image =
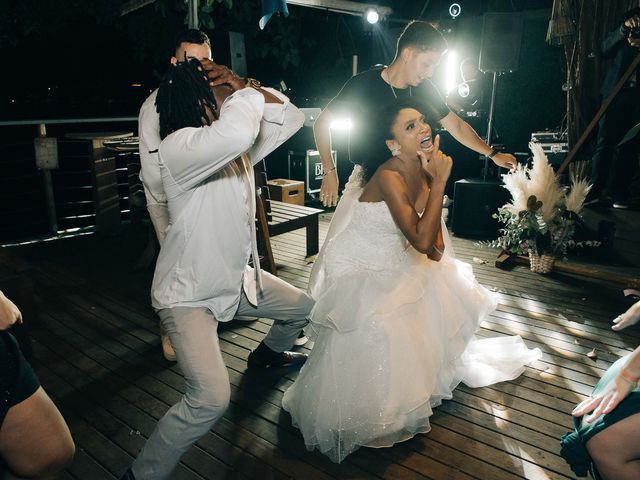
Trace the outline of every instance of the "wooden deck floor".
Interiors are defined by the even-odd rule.
[[[517,380],[475,390],[460,385],[453,398],[435,410],[431,432],[387,449],[362,449],[337,466],[319,454],[306,452],[301,436],[280,407],[283,392],[297,375],[275,376],[271,373],[247,374],[246,357],[268,331],[270,321],[232,322],[220,330],[221,345],[231,381],[233,403],[214,429],[184,456],[174,479],[352,479],[359,478],[458,480],[560,479],[575,478],[558,454],[560,436],[572,427],[568,412],[591,388],[608,365],[638,344],[638,329],[616,334],[609,329],[609,321],[630,304],[614,285],[556,274],[541,277],[520,266],[506,272],[493,267],[496,251],[477,249],[470,240],[454,239],[458,257],[472,264],[479,281],[499,294],[500,306],[483,325],[481,336],[520,334],[529,346],[541,348],[545,356]],[[77,444],[77,455],[64,478],[96,480],[117,478],[129,465],[158,420],[180,396],[184,386],[178,367],[162,359],[157,332],[157,321],[148,301],[151,272],[133,272],[134,256],[141,250],[144,234],[128,232],[113,238],[90,236],[11,248],[10,253],[36,266],[37,318],[32,320],[30,329],[34,353],[33,363],[43,385],[62,410]],[[306,263],[304,229],[273,238],[274,251],[280,276],[298,287],[305,288],[311,266]],[[329,222],[321,218],[321,241]],[[595,347],[597,360],[585,355]]]

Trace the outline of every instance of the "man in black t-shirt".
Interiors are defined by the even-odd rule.
[[[443,100],[434,84],[427,78],[416,87],[409,86],[403,89],[394,88],[381,77],[384,67],[377,67],[352,77],[343,87],[339,93],[330,103],[328,107],[332,113],[339,117],[349,117],[352,121],[349,144],[350,160],[355,163],[362,163],[357,153],[361,143],[369,140],[361,133],[372,113],[385,106],[396,101],[411,98],[425,115],[432,121],[440,121],[449,114],[450,110]]]
[[[458,142],[475,151],[492,159],[496,165],[513,170],[517,164],[515,157],[510,154],[498,152],[479,137],[473,128],[447,107],[436,87],[429,79],[434,73],[447,46],[446,41],[440,33],[427,22],[412,21],[405,28],[398,40],[396,56],[391,65],[366,71],[349,79],[338,94],[321,113],[314,125],[314,135],[325,173],[322,182],[320,198],[324,206],[336,206],[338,199],[338,176],[331,154],[331,135],[329,127],[336,114],[347,113],[353,121],[350,144],[350,153],[358,149],[358,142],[367,140],[358,136],[359,126],[370,120],[372,113],[381,107],[402,98],[412,97],[426,106],[424,113],[433,119],[440,122]]]

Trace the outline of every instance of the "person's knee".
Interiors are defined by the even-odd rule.
[[[303,319],[307,319],[315,303],[315,302],[311,296],[305,292],[300,291],[295,303],[295,311],[298,318]]]
[[[61,471],[73,460],[75,453],[75,445],[70,437],[69,439],[60,442],[55,451],[51,456],[49,460],[49,468],[53,469],[57,472]]]
[[[231,394],[229,382],[224,383],[220,382],[213,388],[204,389],[186,399],[190,406],[198,410],[200,416],[204,417],[208,420],[214,420],[218,418],[228,409],[230,402],[230,396]]]
[[[40,451],[37,451],[36,461],[32,458],[30,462],[19,462],[23,464],[13,466],[13,473],[22,478],[29,479],[47,479],[57,477],[69,463],[73,460],[75,453],[75,445],[70,437],[61,439],[54,445],[48,445]]]
[[[624,440],[618,439],[614,436],[609,435],[606,429],[587,441],[586,447],[596,468],[608,478],[605,473],[615,471],[623,464],[623,460],[619,453]]]

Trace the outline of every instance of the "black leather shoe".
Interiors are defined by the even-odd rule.
[[[306,354],[288,351],[282,352],[274,352],[272,351],[266,354],[260,352],[258,348],[250,353],[249,355],[247,364],[249,369],[261,369],[287,367],[300,367],[305,363],[308,357]]]

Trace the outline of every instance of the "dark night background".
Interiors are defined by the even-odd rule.
[[[477,60],[480,44],[483,12],[522,11],[525,18],[519,71],[500,77],[497,97],[495,127],[510,150],[524,151],[531,131],[560,126],[565,110],[565,96],[561,89],[565,76],[563,51],[544,42],[552,0],[484,1],[462,1],[463,15],[452,21],[447,12],[451,1],[399,1],[378,2],[393,7],[393,16],[372,28],[364,23],[362,18],[291,5],[289,17],[273,17],[262,32],[257,24],[260,13],[260,0],[200,0],[200,26],[212,37],[214,59],[220,63],[229,63],[227,30],[244,32],[249,75],[274,85],[282,79],[290,89],[289,94],[299,106],[324,106],[351,74],[352,54],[359,54],[359,70],[392,60],[395,38],[408,19],[418,18],[440,22],[443,28],[452,30],[447,35],[451,48],[459,52],[459,58],[470,56]],[[66,118],[93,116],[135,116],[146,95],[156,87],[171,53],[174,34],[184,27],[186,7],[180,0],[159,0],[124,16],[119,16],[119,7],[126,2],[65,0],[55,1],[4,1],[0,2],[3,14],[0,24],[0,47],[4,65],[2,79],[0,120]],[[488,110],[492,74],[480,74],[484,99],[483,109]],[[486,120],[478,119],[474,127],[482,133]],[[435,80],[440,86],[445,68],[443,63]]]
[[[43,234],[52,228],[48,219],[42,173],[35,166],[33,139],[40,134],[35,121],[46,120],[46,135],[57,139],[61,165],[51,173],[59,230],[94,224],[92,160],[78,156],[76,134],[112,132],[136,134],[138,109],[149,93],[156,88],[173,52],[175,35],[186,27],[186,5],[184,0],[156,0],[123,16],[119,13],[128,0],[0,0],[0,55],[4,62],[0,79],[0,124],[0,179],[0,240],[20,238]],[[520,12],[523,18],[519,69],[499,77],[492,144],[502,144],[509,152],[525,152],[532,132],[561,126],[566,110],[566,94],[561,90],[567,74],[562,47],[550,47],[545,41],[552,0],[461,0],[462,14],[454,21],[448,13],[450,0],[381,0],[378,4],[392,7],[393,15],[373,27],[360,17],[289,4],[289,17],[273,16],[262,32],[257,25],[261,14],[261,0],[199,0],[199,26],[211,37],[215,62],[230,65],[229,31],[245,34],[247,74],[272,87],[284,81],[296,106],[323,108],[352,74],[352,56],[357,54],[359,71],[393,60],[396,38],[409,20],[419,18],[437,24],[460,60],[470,58],[470,63],[477,66],[482,36],[482,15],[487,12]],[[315,147],[311,128],[304,128],[266,159],[267,177],[304,179],[305,173],[290,171],[289,150],[304,152]],[[443,132],[441,147],[455,159],[448,192],[451,196],[456,179],[481,176],[484,161]],[[470,109],[480,114],[466,119],[481,136],[486,133],[493,74],[479,74],[471,93],[481,101]],[[136,170],[126,157],[117,156],[117,181],[122,218],[128,218],[129,195],[136,190]],[[335,130],[332,143],[337,152],[337,169],[343,186],[352,168],[347,155],[347,135]],[[443,91],[448,62],[445,56],[433,80]],[[100,118],[89,123],[74,119]],[[33,121],[29,124],[15,124],[20,120]],[[58,124],[54,120],[74,120]]]

